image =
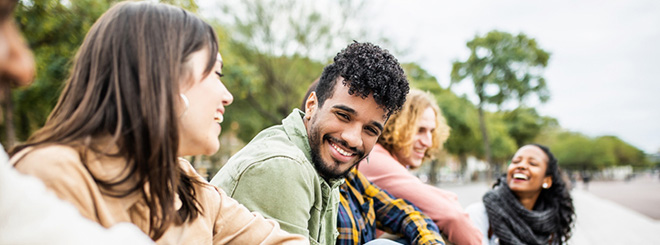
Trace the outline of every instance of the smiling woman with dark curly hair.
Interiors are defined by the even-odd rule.
[[[522,147],[516,152],[509,165],[505,174],[497,180],[492,190],[486,193],[483,198],[483,203],[472,204],[466,209],[475,223],[484,233],[483,244],[565,244],[570,237],[575,215],[572,199],[561,176],[556,159],[547,147],[536,144],[530,144]]]

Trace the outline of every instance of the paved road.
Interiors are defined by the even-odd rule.
[[[616,181],[604,182],[593,182],[589,183],[588,192],[602,198],[610,200],[643,214],[657,221],[660,221],[660,182],[657,178],[639,177],[627,182]],[[580,188],[584,190],[584,186],[577,186]]]
[[[648,183],[641,182],[637,183],[631,182],[629,186],[620,186],[627,183],[605,183],[591,182],[588,192],[579,186],[571,192],[574,202],[577,218],[573,232],[573,236],[569,243],[578,245],[603,244],[660,244],[660,222],[622,205],[594,194],[602,192],[609,197],[638,196],[630,193],[641,190],[644,196],[649,194],[646,190]],[[460,202],[464,207],[472,203],[480,201],[482,195],[491,187],[483,182],[459,186],[445,186],[441,188],[457,193]],[[646,206],[635,203],[634,206]],[[658,204],[649,204],[659,208]],[[659,193],[652,194],[657,197]]]

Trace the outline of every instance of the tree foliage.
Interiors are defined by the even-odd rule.
[[[477,107],[484,146],[487,161],[491,163],[491,155],[488,132],[483,111],[485,105],[490,104],[501,106],[504,102],[515,99],[521,102],[532,94],[536,94],[540,101],[544,102],[550,97],[547,89],[545,80],[541,74],[543,68],[547,66],[550,54],[539,47],[534,38],[529,38],[523,33],[514,36],[506,32],[492,31],[483,36],[477,36],[466,44],[470,51],[469,59],[462,61],[454,61],[451,73],[451,80],[452,84],[458,83],[469,77],[473,83],[475,93],[479,99]]]
[[[227,65],[224,71],[227,75],[223,80],[234,96],[234,102],[227,111],[227,122],[237,126],[230,129],[236,133],[240,139],[247,142],[261,130],[269,126],[280,123],[283,118],[300,105],[309,84],[321,75],[323,67],[328,59],[356,37],[344,24],[355,18],[360,5],[354,1],[327,2],[331,7],[318,8],[319,3],[293,0],[280,1],[253,0],[249,1],[226,1],[222,7],[225,18],[217,18],[217,24],[223,26],[225,35],[220,36],[225,39],[219,47]]]
[[[416,64],[404,64],[403,67],[409,78],[412,87],[429,92],[434,95],[443,114],[451,130],[450,135],[444,147],[449,153],[459,156],[463,166],[466,162],[467,156],[479,154],[479,148],[480,136],[474,133],[478,130],[476,107],[466,98],[458,96],[448,89],[443,89],[439,84],[436,78],[420,67]]]
[[[404,64],[403,66],[409,78],[412,87],[432,93],[436,99],[439,106],[447,122],[451,129],[450,136],[444,146],[448,153],[456,155],[460,159],[462,168],[466,166],[467,157],[471,155],[484,158],[484,151],[483,147],[480,143],[482,139],[480,134],[478,134],[479,126],[477,122],[478,118],[477,108],[466,98],[458,96],[450,90],[442,88],[438,83],[436,78],[431,75],[416,64]],[[515,152],[516,148],[515,142],[509,134],[507,124],[501,117],[494,116],[489,118],[489,131],[492,136],[489,140],[491,145],[493,145],[493,153],[496,161],[501,163]]]
[[[644,153],[637,148],[614,136],[601,136],[592,138],[579,133],[564,131],[559,131],[548,134],[545,144],[549,145],[558,160],[560,165],[564,168],[575,170],[601,170],[608,167],[629,165],[638,168],[644,168],[650,166],[649,162]]]
[[[37,72],[36,77],[31,86],[13,91],[12,96],[13,112],[9,111],[4,113],[13,113],[16,137],[20,141],[25,140],[34,131],[44,124],[50,112],[56,103],[64,83],[70,71],[71,61],[87,32],[96,20],[103,13],[118,0],[77,0],[73,1],[55,0],[21,0],[16,8],[15,17],[16,22],[35,56]],[[168,0],[163,2],[184,7],[194,11],[197,7],[194,0]],[[3,140],[6,144],[6,134]]]
[[[555,118],[539,115],[536,109],[527,107],[520,107],[513,110],[502,112],[502,118],[506,123],[509,135],[514,139],[518,148],[526,144],[533,143],[535,138],[539,135],[544,128],[553,127],[559,127],[558,121]]]

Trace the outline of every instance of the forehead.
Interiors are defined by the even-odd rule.
[[[516,153],[514,157],[518,157],[518,156],[522,157],[535,158],[535,159],[543,161],[545,163],[547,163],[549,159],[548,158],[544,151],[539,148],[539,147],[532,145],[526,145],[522,147],[521,147]]]
[[[387,118],[387,114],[384,108],[377,104],[372,94],[371,94],[365,98],[363,98],[355,92],[353,95],[349,94],[350,83],[344,85],[342,80],[337,81],[334,87],[332,95],[324,103],[324,107],[328,106],[329,107],[342,106],[350,108],[356,112],[357,114],[366,116],[377,122],[384,124]]]
[[[436,123],[436,114],[432,107],[428,107],[422,111],[422,114],[419,118],[417,125],[420,128],[434,128],[437,126]]]

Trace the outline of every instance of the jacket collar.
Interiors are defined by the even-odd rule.
[[[297,147],[303,152],[308,163],[314,167],[312,160],[311,153],[311,146],[310,146],[306,127],[303,120],[305,113],[295,107],[292,112],[287,117],[282,120],[282,125],[285,132],[293,144]],[[331,179],[327,181],[328,185],[333,188],[336,188],[343,183],[344,178],[340,178],[336,179]],[[323,178],[317,173],[318,177],[323,180]]]

